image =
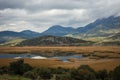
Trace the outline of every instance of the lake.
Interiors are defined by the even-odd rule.
[[[0,58],[12,58],[16,59],[21,58],[25,58],[38,59],[44,59],[57,58],[64,62],[68,62],[68,59],[73,58],[80,59],[84,57],[80,54],[81,55],[74,55],[64,56],[60,56],[48,57],[44,57],[37,54],[0,54]]]

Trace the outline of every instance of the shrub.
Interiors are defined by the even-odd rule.
[[[0,68],[0,74],[7,74],[9,71],[7,66],[4,66]]]
[[[113,80],[120,80],[120,65],[114,69],[112,74],[113,76]]]
[[[32,79],[36,79],[38,77],[37,73],[36,73],[32,71],[29,71],[23,74],[25,75],[22,76]]]
[[[108,78],[108,74],[106,70],[101,70],[97,72],[97,79],[99,79],[104,80]]]
[[[93,69],[86,65],[82,65],[84,66],[81,66],[77,69],[73,69],[71,72],[71,77],[75,80],[95,80],[96,79],[95,72]]]
[[[24,63],[24,60],[23,59],[10,63],[9,68],[10,73],[13,74],[23,75],[24,73],[32,69],[32,67],[28,64]]]

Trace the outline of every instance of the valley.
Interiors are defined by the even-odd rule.
[[[71,58],[67,60],[70,62],[63,62],[59,59],[58,58],[44,59],[36,59],[24,58],[25,62],[33,66],[38,67],[57,67],[70,68],[74,68],[72,67],[76,68],[80,66],[81,65],[89,65],[96,70],[104,69],[111,70],[120,64],[119,59],[120,61],[120,49],[119,51],[120,47],[118,46],[84,46],[80,47],[76,46],[30,46],[32,47],[28,46],[24,46],[26,47],[0,47],[0,53],[3,54],[24,54],[22,53],[27,54],[38,54],[45,57],[50,56],[67,56],[71,55],[72,52],[72,56],[74,54],[78,55],[80,54],[84,57],[80,59],[75,58]],[[0,66],[4,66],[9,64],[10,62],[18,60],[19,58],[18,59],[8,58],[0,58]]]
[[[120,0],[57,0],[59,1],[53,0],[0,0],[0,80],[120,80],[120,7]]]

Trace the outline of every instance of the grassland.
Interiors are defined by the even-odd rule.
[[[11,40],[7,42],[0,44],[0,46],[14,46],[21,42],[25,40],[26,39],[18,38],[17,39]]]
[[[88,53],[93,52],[100,52],[103,53],[101,52],[108,53],[106,52],[110,53],[108,52],[113,53],[120,53],[120,46],[84,46],[80,47],[76,46],[59,46],[61,47],[57,46],[46,46],[48,47],[45,46],[41,47],[37,46],[33,46],[29,47],[25,46],[27,47],[0,47],[0,53],[20,53],[27,52],[28,53],[36,51],[34,52],[41,52],[39,53],[44,52],[54,52],[58,51],[67,52],[74,52],[80,54]]]
[[[47,59],[44,60],[40,59],[24,59],[25,61],[25,63],[27,63],[34,67],[51,67],[56,68],[57,67],[72,68],[76,68],[80,66],[81,65],[88,65],[92,67],[93,69],[98,70],[104,69],[108,70],[108,71],[113,69],[117,66],[120,65],[120,59],[102,59],[98,60],[92,59],[85,59],[77,60],[73,60],[70,62],[63,62],[55,60],[51,60]],[[9,63],[18,60],[16,59],[0,59],[0,66],[4,66],[9,65]]]
[[[70,47],[66,46],[67,47],[63,46],[59,47],[58,46],[54,46],[50,47],[52,46],[49,46],[45,47],[47,46],[39,47],[40,46],[34,47],[36,46],[29,47],[25,46],[27,47],[0,47],[0,53],[12,53],[10,54],[15,53],[33,53],[42,54],[40,55],[44,54],[49,55],[53,53],[59,52],[60,53],[65,53],[63,52],[67,53],[82,54],[84,55],[82,56],[88,56],[92,55],[92,57],[101,58],[107,58],[105,57],[110,58],[120,58],[120,46],[84,46],[80,47],[74,46],[68,46]]]
[[[70,59],[70,62],[61,62],[60,60],[56,59],[52,60],[54,59],[27,59],[26,57],[25,62],[26,63],[27,63],[33,66],[38,67],[57,67],[72,68],[76,68],[80,66],[81,65],[88,65],[95,69],[96,70],[104,69],[109,70],[111,70],[117,66],[120,65],[120,47],[118,46],[91,46],[79,47],[73,46],[69,47],[65,46],[67,47],[61,47],[63,46],[59,47],[54,46],[50,47],[52,46],[47,47],[45,46],[41,47],[37,46],[38,47],[31,46],[33,47],[29,47],[25,46],[27,47],[0,47],[0,53],[5,53],[3,54],[10,53],[25,53],[38,52],[40,54],[45,54],[51,52],[49,53],[53,52],[51,53],[58,52],[73,52],[75,54],[83,54],[83,56],[88,56],[84,58],[79,60],[77,59]],[[14,61],[17,59],[0,59],[0,66],[10,65],[9,64],[9,63]]]

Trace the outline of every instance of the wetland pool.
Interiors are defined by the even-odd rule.
[[[74,55],[62,56],[58,56],[48,57],[44,57],[37,54],[27,54],[23,53],[25,54],[0,54],[0,58],[14,58],[15,59],[24,58],[37,59],[52,59],[56,58],[59,59],[64,62],[68,62],[68,58],[69,59],[73,58],[80,59],[84,57],[80,54],[78,55]]]

